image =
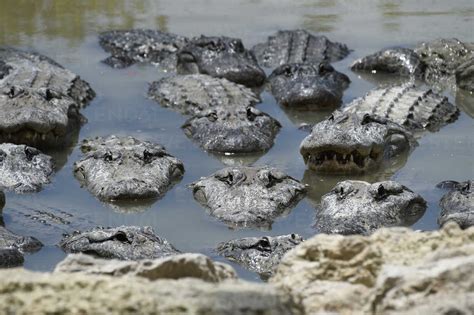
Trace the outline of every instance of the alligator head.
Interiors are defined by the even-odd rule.
[[[319,172],[334,173],[364,173],[380,167],[385,160],[410,150],[416,143],[411,133],[403,127],[384,118],[368,114],[362,117],[352,114],[335,111],[330,117],[314,126],[310,135],[303,140],[300,147],[300,152],[309,168]]]
[[[258,86],[264,83],[265,77],[264,71],[259,67],[255,58],[252,53],[245,49],[240,39],[225,37],[212,37],[202,36],[194,38],[184,47],[178,53],[178,59],[177,64],[179,73],[196,73],[207,74],[214,77],[226,78],[230,81],[248,86]]]
[[[275,270],[284,254],[302,242],[303,238],[297,234],[290,234],[290,235],[255,237],[249,237],[220,243],[217,248],[219,255],[223,256],[242,265],[248,269],[259,274],[263,278],[268,278]]]
[[[438,184],[437,187],[451,190],[443,196],[440,201],[441,212],[438,218],[438,222],[440,226],[444,225],[447,221],[454,221],[462,228],[467,228],[474,225],[474,192],[473,185],[474,183],[471,179],[464,182],[445,181]]]
[[[327,233],[352,234],[369,234],[379,228],[393,226],[408,226],[414,224],[424,213],[426,209],[426,203],[421,196],[413,192],[406,187],[394,181],[384,181],[371,184],[363,181],[348,180],[340,182],[328,193],[322,197],[320,208],[317,212],[316,217],[316,226],[320,232]]]
[[[350,81],[347,76],[337,71],[328,63],[323,62],[318,64],[285,64],[275,69],[268,79],[271,85],[271,90],[278,103],[287,107],[302,109],[322,109],[339,106],[340,105],[344,89],[349,85]]]

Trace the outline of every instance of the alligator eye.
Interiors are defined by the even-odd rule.
[[[246,110],[246,114],[249,121],[254,121],[255,119],[258,115],[255,113],[253,108],[252,107],[248,107]]]
[[[196,59],[192,53],[188,52],[180,52],[178,56],[179,61],[183,63],[195,63],[196,61]]]
[[[382,184],[380,184],[377,189],[377,195],[378,199],[382,199],[388,196],[388,192]]]
[[[263,237],[258,241],[258,245],[263,248],[266,249],[272,248],[271,247],[271,245],[269,240],[268,237]]]
[[[30,161],[34,158],[33,157],[39,154],[38,150],[35,149],[30,147],[25,147],[24,152],[27,160]]]
[[[54,98],[54,96],[50,89],[46,89],[45,94],[45,98],[48,102],[49,101]]]
[[[330,65],[326,63],[320,63],[319,66],[319,74],[324,74],[335,71],[334,70],[334,68]]]
[[[241,41],[235,40],[231,42],[229,46],[236,52],[242,52],[244,51],[244,47]]]
[[[344,191],[343,187],[340,187],[339,191],[340,195],[344,195]]]
[[[11,86],[9,90],[5,93],[9,98],[13,98],[18,96],[23,91],[22,89],[15,86]]]
[[[128,238],[125,232],[121,231],[119,231],[114,235],[113,239],[118,241],[122,243],[131,243],[131,242]]]
[[[332,114],[328,117],[328,121],[334,121],[334,115]]]
[[[381,117],[373,115],[366,113],[363,117],[360,124],[363,125],[374,122],[379,124],[383,124],[385,125],[387,124],[387,120]]]
[[[291,234],[291,238],[294,239],[296,238],[296,235],[295,234]]]
[[[104,161],[109,162],[113,160],[113,156],[111,152],[109,151],[107,151],[104,155],[103,157]]]
[[[246,179],[246,175],[240,172],[236,171],[227,171],[224,173],[216,173],[214,177],[230,186],[234,185]]]
[[[206,116],[209,121],[213,122],[217,121],[218,117],[216,112],[212,112],[206,115]]]

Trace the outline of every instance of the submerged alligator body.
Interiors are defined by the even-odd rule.
[[[273,68],[289,63],[309,63],[332,62],[341,60],[347,56],[350,52],[346,45],[335,42],[331,42],[326,36],[316,36],[304,30],[285,30],[283,31],[278,31],[275,35],[269,36],[266,42],[255,45],[252,50],[261,66]]]
[[[180,252],[171,245],[167,240],[156,235],[151,227],[122,226],[114,228],[95,228],[91,230],[83,232],[77,232],[62,239],[59,245],[66,253],[83,253],[103,258],[114,258],[124,260],[135,260],[157,258],[178,254]]]
[[[245,48],[240,39],[225,37],[212,37],[202,36],[191,39],[178,53],[178,59],[177,63],[178,69],[178,73],[185,74],[193,74],[197,73],[206,74],[214,77],[223,78],[236,83],[251,87],[262,85],[266,77],[264,72],[259,66],[253,54]]]
[[[264,167],[227,167],[190,185],[195,199],[209,210],[211,216],[215,217],[232,227],[248,227],[269,228],[275,218],[287,212],[303,198],[306,192],[306,187],[298,181],[276,169]]]
[[[279,67],[272,72],[268,79],[271,87],[271,92],[279,104],[289,108],[308,110],[333,108],[340,105],[344,90],[348,87],[350,81],[347,76],[337,71],[329,64],[324,62],[317,64],[286,64]]]
[[[41,190],[42,186],[50,182],[50,178],[53,172],[53,164],[52,159],[35,148],[23,145],[17,145],[8,143],[0,144],[0,172],[2,175],[0,178],[0,189],[11,190],[17,193],[22,193],[35,192]]]
[[[281,127],[280,123],[275,119],[270,116],[251,106],[245,107],[241,106],[235,107],[220,106],[204,111],[194,116],[185,122],[182,127],[185,134],[207,151],[219,153],[246,153],[266,151],[272,147],[276,135]]]
[[[264,279],[269,278],[275,270],[284,254],[295,247],[303,241],[303,238],[297,234],[290,234],[290,235],[255,237],[243,238],[220,243],[217,247],[218,254],[238,263],[251,271],[258,273]]]
[[[426,203],[421,196],[413,192],[406,187],[394,181],[384,181],[371,184],[366,182],[360,181],[347,180],[339,183],[327,194],[322,197],[320,208],[317,210],[315,227],[322,233],[355,234],[369,234],[382,227],[399,226],[409,226],[415,223],[424,213],[426,209]]]
[[[446,181],[440,183],[436,186],[438,187],[451,190],[442,197],[439,204],[441,208],[441,211],[438,220],[439,225],[442,226],[450,221],[454,221],[462,228],[467,228],[474,225],[474,181],[469,180],[464,182]]]
[[[197,74],[192,75],[180,75],[166,78],[153,82],[150,86],[148,93],[149,97],[158,102],[161,106],[173,109],[183,114],[194,115],[206,110],[219,106],[227,107],[252,106],[259,102],[258,96],[250,89],[222,78],[215,78],[207,75]]]
[[[115,30],[103,32],[99,36],[99,43],[103,49],[111,54],[111,56],[102,61],[113,68],[124,68],[136,63],[141,63],[145,62],[159,64],[164,68],[175,69],[176,65],[176,53],[184,46],[188,40],[184,37],[169,33],[162,32],[157,30],[145,29],[135,29],[131,30]]]
[[[459,112],[458,108],[449,102],[447,98],[440,95],[434,92],[430,89],[427,90],[418,88],[411,84],[398,85],[385,88],[375,89],[369,92],[363,97],[356,99],[345,107],[344,112],[353,113],[362,116],[366,114],[372,114],[380,116],[402,125],[411,130],[418,131],[426,129],[430,131],[437,131],[442,127],[449,123],[453,122],[458,118]]]
[[[371,114],[361,116],[345,112],[335,111],[329,118],[315,125],[310,133],[302,142],[300,146],[300,152],[309,169],[324,173],[363,173],[375,170],[398,156],[408,153],[417,144],[411,132],[402,126],[384,118]]]
[[[163,146],[145,141],[141,141],[132,137],[118,137],[113,135],[105,138],[99,137],[92,139],[87,139],[82,142],[81,147],[84,157],[74,164],[74,173],[76,177],[89,191],[100,199],[108,201],[137,199],[160,198],[171,187],[173,183],[181,179],[184,173],[184,167],[181,161],[167,153]]]

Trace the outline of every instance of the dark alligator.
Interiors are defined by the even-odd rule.
[[[438,220],[439,225],[442,226],[449,221],[454,221],[462,228],[467,228],[474,225],[474,181],[470,180],[464,181],[466,182],[445,181],[438,184],[437,187],[450,190],[442,197],[439,204],[441,208],[441,211]]]
[[[459,87],[470,91],[474,91],[474,43],[464,43],[454,38],[449,39],[439,39],[428,42],[421,42],[414,50],[406,48],[393,48],[385,49],[355,61],[352,65],[352,70],[391,73],[408,76],[413,76],[427,81],[428,83],[440,88],[453,86],[455,83]]]
[[[348,87],[350,81],[347,76],[337,71],[329,64],[325,62],[320,63],[302,64],[286,64],[279,67],[272,72],[268,79],[271,87],[271,91],[278,103],[286,107],[308,110],[333,108],[340,105],[344,90]]]
[[[240,39],[225,37],[212,37],[202,36],[191,39],[178,53],[178,59],[177,63],[178,69],[178,73],[189,74],[201,73],[220,78],[225,78],[230,81],[252,87],[262,85],[266,77],[264,71],[260,68],[254,55],[244,47]]]
[[[318,172],[331,173],[362,173],[375,170],[386,164],[393,164],[393,159],[408,153],[417,144],[411,132],[402,126],[376,115],[368,114],[361,116],[349,113],[335,111],[330,117],[314,126],[310,134],[302,142],[300,146],[300,152],[309,168]]]
[[[315,226],[321,233],[356,234],[369,234],[382,227],[399,226],[409,226],[415,223],[424,213],[426,209],[426,203],[423,198],[406,187],[394,181],[388,181],[378,182],[371,184],[366,182],[360,181],[347,180],[339,183],[327,194],[322,197],[320,208],[316,212],[316,222]]]
[[[50,178],[53,172],[53,164],[52,159],[35,148],[23,145],[17,145],[8,143],[0,144],[0,172],[2,175],[0,178],[0,189],[11,190],[17,193],[22,193],[35,192],[41,190],[42,186],[50,182]]]
[[[243,238],[220,243],[217,247],[218,254],[238,263],[251,271],[258,273],[262,279],[267,279],[272,275],[284,254],[302,242],[303,238],[297,234],[290,234],[290,235],[255,237]]]
[[[46,148],[62,146],[66,146],[75,140],[74,135],[85,120],[83,116],[79,113],[79,108],[76,102],[70,97],[47,88],[39,88],[35,89],[13,85],[5,85],[0,87],[0,142],[8,142],[20,144],[25,144],[37,147]]]
[[[415,87],[412,83],[402,85],[376,89],[369,92],[363,97],[356,99],[345,107],[344,112],[356,114],[362,116],[368,113],[378,115],[404,126],[410,130],[419,131],[426,129],[430,131],[437,131],[446,124],[454,122],[459,117],[459,112],[458,108],[449,102],[447,98],[440,95],[429,89],[428,90]]]
[[[335,42],[331,42],[326,36],[316,36],[304,30],[284,30],[268,37],[266,42],[255,45],[252,49],[260,65],[264,67],[275,68],[284,64],[291,63],[308,63],[333,62],[341,60],[347,56],[350,52],[346,45]]]
[[[157,258],[178,254],[180,252],[171,245],[167,240],[156,235],[151,227],[122,226],[114,228],[95,228],[91,230],[82,232],[76,232],[63,238],[59,245],[66,253],[79,253],[79,252],[104,258],[114,258],[124,260],[135,260]]]
[[[298,181],[277,169],[265,167],[227,167],[190,185],[195,199],[204,206],[209,209],[210,215],[235,228],[247,227],[270,228],[274,219],[286,213],[303,198],[306,192],[306,187]]]
[[[215,78],[207,75],[197,74],[192,75],[182,75],[165,78],[154,82],[150,85],[148,93],[149,97],[156,101],[161,105],[175,110],[183,114],[192,115],[200,113],[204,110],[219,106],[229,107],[248,106],[252,106],[259,102],[258,96],[250,89],[222,78]]]
[[[157,64],[167,69],[175,69],[176,65],[176,53],[187,43],[187,38],[169,33],[148,29],[134,29],[132,30],[115,30],[103,32],[99,36],[99,43],[103,49],[112,55],[105,59],[104,63],[115,68],[124,68],[138,62],[142,63],[145,62]]]
[[[137,199],[158,198],[164,195],[167,190],[177,181],[181,179],[184,173],[184,167],[181,161],[171,155],[160,145],[145,141],[141,141],[132,137],[119,137],[111,135],[105,138],[100,137],[84,140],[81,145],[81,149],[84,155],[80,161],[74,163],[74,175],[89,191],[100,199],[108,201]]]
[[[95,94],[87,82],[83,81],[78,75],[66,69],[53,60],[45,56],[35,53],[23,51],[11,48],[0,48],[0,86],[6,85],[17,86],[24,88],[54,90],[56,93],[71,97],[78,105],[78,107],[82,107],[86,105],[94,98]]]
[[[198,143],[202,148],[208,151],[222,153],[247,153],[265,151],[271,148],[275,137],[281,127],[279,122],[267,114],[262,112],[251,106],[246,107],[240,106],[236,107],[218,106],[200,113],[192,117],[183,124],[182,128],[186,135],[194,141]]]

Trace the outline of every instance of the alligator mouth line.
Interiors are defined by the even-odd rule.
[[[325,171],[332,172],[337,171],[354,170],[364,171],[378,161],[380,155],[372,149],[368,154],[362,154],[359,150],[354,150],[350,152],[341,152],[333,150],[327,150],[308,152],[304,155],[305,162],[307,163],[310,168],[320,171]]]

